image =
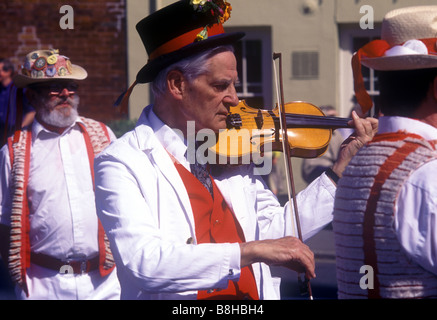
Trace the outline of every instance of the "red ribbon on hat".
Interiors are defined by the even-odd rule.
[[[367,113],[373,106],[373,102],[365,87],[365,86],[362,74],[362,67],[361,62],[363,58],[376,58],[383,57],[387,50],[391,49],[391,46],[384,40],[374,40],[363,47],[357,51],[354,55],[352,59],[352,66],[354,77],[354,87],[357,100],[361,107],[363,114]],[[426,39],[418,39],[426,45],[430,54],[435,55],[437,54],[437,48],[436,46],[437,38],[430,38]]]
[[[153,51],[149,56],[149,60],[153,60],[160,56],[176,51],[192,43],[196,42],[197,35],[205,28],[197,28],[199,29],[192,30],[173,39],[165,43]],[[208,26],[207,29],[209,38],[211,36],[222,34],[225,32],[222,24],[215,24],[212,26]]]
[[[390,50],[390,45],[386,41],[382,40],[374,40],[357,51],[354,55],[352,59],[352,66],[354,77],[354,88],[356,97],[358,102],[361,107],[363,114],[367,113],[373,106],[373,102],[365,87],[364,80],[362,74],[362,67],[361,62],[363,57],[370,58],[382,57],[389,48]]]

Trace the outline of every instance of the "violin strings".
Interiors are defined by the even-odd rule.
[[[288,114],[287,113],[286,118],[292,119],[297,118],[308,119],[315,120],[313,119],[325,121],[342,122],[346,122],[352,120],[347,118],[332,117],[320,116],[316,115],[296,114]],[[240,118],[246,120],[250,120],[256,117],[258,115],[254,113],[254,115],[241,115],[240,113]],[[270,117],[274,119],[277,118],[281,118],[278,116],[272,116]]]
[[[344,118],[330,117],[313,115],[297,114],[286,114],[286,119],[290,121],[303,121],[303,123],[296,123],[303,125],[312,125],[322,127],[324,126],[328,128],[337,126],[342,127],[348,127],[348,123],[351,119]],[[249,115],[240,115],[240,119],[243,121],[250,121],[257,117]],[[275,116],[271,116],[270,118],[268,117],[265,119],[273,119],[273,121],[282,121],[281,117]],[[313,121],[320,121],[320,123],[316,124],[310,122]],[[305,123],[305,121],[309,121],[310,123]]]

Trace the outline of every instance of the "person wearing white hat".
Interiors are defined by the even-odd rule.
[[[32,124],[15,133],[0,151],[0,253],[10,272],[11,279],[16,285],[15,291],[18,299],[119,299],[120,289],[111,252],[107,238],[96,214],[94,188],[93,163],[95,155],[103,150],[115,137],[110,128],[99,122],[78,116],[79,97],[77,93],[78,82],[88,76],[84,68],[70,63],[70,58],[59,54],[59,50],[36,50],[27,55],[20,74],[14,77],[14,83],[20,89],[27,88],[26,94],[36,111],[35,119]]]
[[[358,101],[365,111],[373,105],[363,85],[360,65],[380,71],[380,102],[381,114],[378,133],[370,143],[359,151],[344,172],[336,193],[333,225],[335,234],[338,293],[339,298],[437,298],[437,222],[436,218],[437,202],[437,101],[437,6],[419,6],[399,9],[388,13],[383,21],[381,40],[376,40],[361,48],[354,56],[353,61],[356,93]]]

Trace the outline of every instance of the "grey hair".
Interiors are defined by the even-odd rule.
[[[166,79],[169,72],[173,70],[179,70],[184,76],[188,81],[192,81],[199,76],[208,72],[210,66],[205,62],[213,56],[219,53],[230,51],[230,52],[234,52],[234,49],[232,45],[224,45],[203,52],[199,54],[189,58],[182,60],[171,65],[160,72],[152,83],[151,88],[153,94],[156,99],[163,95],[167,89],[167,83]]]

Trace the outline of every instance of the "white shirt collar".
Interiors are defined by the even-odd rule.
[[[32,125],[32,140],[36,139],[41,132],[45,132],[50,134],[59,135],[58,133],[51,131],[50,131],[47,129],[35,118]],[[62,136],[66,134],[78,123],[83,123],[83,121],[79,118],[81,117],[77,117],[77,118],[72,125],[71,125],[59,136]]]
[[[392,132],[405,131],[419,135],[427,140],[437,140],[437,128],[418,120],[413,119],[404,117],[384,116],[379,119],[379,126],[378,133],[388,133]]]
[[[165,149],[172,155],[182,164],[186,167],[189,167],[189,163],[186,158],[187,147],[187,143],[182,134],[171,128],[167,125],[154,113],[153,108],[152,107],[148,115],[149,124],[155,133],[155,135]]]

